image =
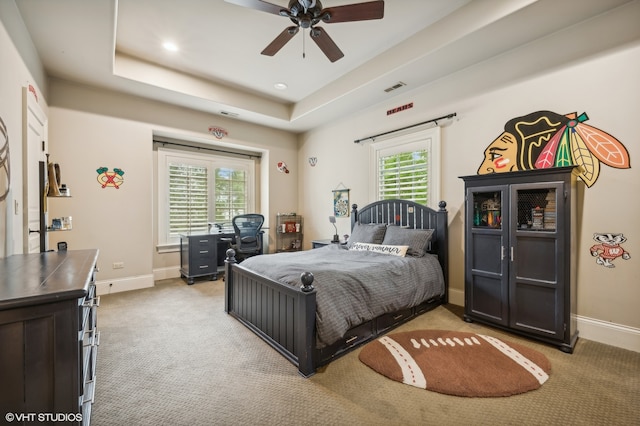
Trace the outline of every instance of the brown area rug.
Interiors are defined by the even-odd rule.
[[[549,360],[540,352],[524,346],[485,335],[465,332],[434,330],[418,330],[391,334],[380,338],[366,345],[359,354],[360,361],[379,373],[393,380],[410,385],[445,394],[470,397],[494,397],[515,395],[539,388],[548,378],[551,368]]]

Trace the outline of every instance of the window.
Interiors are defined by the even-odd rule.
[[[158,214],[159,220],[158,245],[171,245],[179,243],[179,234],[187,233],[208,232],[210,222],[230,226],[233,216],[254,211],[254,160],[223,156],[180,151],[158,148],[158,183],[159,205]]]
[[[413,201],[434,208],[439,201],[440,191],[439,173],[440,163],[440,128],[436,127],[431,129],[393,138],[385,141],[372,144],[372,179],[371,198],[377,200],[381,200],[397,198]]]

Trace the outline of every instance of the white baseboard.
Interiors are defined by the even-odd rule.
[[[165,279],[174,278],[178,278],[181,276],[180,272],[180,268],[176,266],[170,267],[154,269],[153,272],[154,281],[157,281]]]
[[[640,329],[623,325],[577,315],[576,318],[580,339],[585,339],[637,352],[640,352]],[[464,291],[449,289],[449,303],[459,306],[464,306]]]
[[[578,315],[576,316],[579,333],[579,338],[590,340],[637,352],[640,352],[640,329],[636,328],[595,319]]]
[[[97,281],[96,284],[96,292],[98,296],[113,293],[133,290],[151,287],[154,287],[154,276],[150,274],[150,275],[127,277],[118,279]]]

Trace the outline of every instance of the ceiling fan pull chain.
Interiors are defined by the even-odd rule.
[[[306,57],[306,53],[305,48],[306,44],[305,42],[306,38],[305,34],[305,30],[303,29],[302,39],[303,43],[303,50],[302,55],[304,60]]]

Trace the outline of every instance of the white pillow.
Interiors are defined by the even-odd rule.
[[[373,244],[371,243],[363,243],[357,242],[352,244],[349,250],[360,251],[367,251],[384,254],[402,257],[405,257],[409,246]]]

